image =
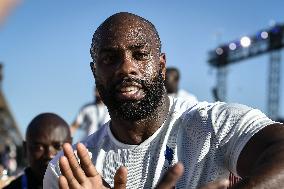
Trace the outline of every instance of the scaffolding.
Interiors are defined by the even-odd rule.
[[[270,28],[262,30],[251,36],[246,36],[240,39],[233,41],[229,43],[220,45],[216,49],[209,52],[209,59],[208,61],[210,65],[217,69],[217,82],[213,92],[214,92],[215,99],[219,100],[226,101],[226,82],[228,65],[233,63],[242,61],[254,57],[265,54],[270,54],[269,65],[268,81],[267,100],[267,110],[268,116],[273,119],[277,119],[279,115],[280,92],[281,72],[281,50],[284,46],[284,25],[278,24]]]

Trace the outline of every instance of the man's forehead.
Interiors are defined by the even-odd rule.
[[[38,125],[34,127],[33,128],[33,129],[29,131],[28,136],[34,138],[46,136],[52,136],[56,134],[54,133],[59,133],[63,134],[68,133],[68,127],[64,126],[60,124],[56,125],[57,124],[48,124],[44,125]]]
[[[99,26],[94,35],[92,40],[91,53],[93,59],[97,54],[103,50],[108,49],[127,49],[135,47],[136,48],[148,48],[148,50],[160,52],[160,48],[161,46],[159,37],[157,32],[154,26],[147,20],[141,17],[128,13],[119,13],[110,17],[104,22]]]
[[[106,46],[115,47],[125,46],[130,47],[145,47],[150,46],[151,42],[153,42],[155,38],[154,39],[155,36],[148,31],[143,29],[142,27],[138,27],[124,26],[126,27],[122,27],[115,29],[117,30],[108,30],[107,32],[103,32],[99,37],[97,40],[99,47],[108,47]]]
[[[135,42],[130,42],[118,43],[114,42],[110,43],[106,43],[105,45],[99,45],[101,46],[97,49],[100,50],[97,52],[109,52],[125,50],[134,50],[132,51],[139,50],[143,50],[150,51],[152,46],[151,45],[150,43],[141,43],[137,42],[133,41]]]

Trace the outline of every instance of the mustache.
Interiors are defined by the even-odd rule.
[[[112,87],[121,86],[129,84],[138,84],[142,86],[145,86],[146,82],[146,80],[132,77],[125,77],[123,78],[122,78],[118,80],[111,85]]]

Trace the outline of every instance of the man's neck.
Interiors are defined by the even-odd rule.
[[[169,109],[169,103],[170,105],[169,99],[166,94],[165,96],[164,94],[161,105],[157,107],[157,109],[153,112],[152,116],[149,117],[145,119],[137,121],[132,121],[116,119],[111,119],[111,123],[110,127],[112,132],[116,139],[120,141],[121,142],[128,144],[136,145],[140,144],[151,136],[160,128],[167,117],[167,116]]]

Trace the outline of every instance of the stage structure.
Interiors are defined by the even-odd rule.
[[[216,87],[213,91],[215,98],[215,100],[226,101],[226,88],[227,66],[233,63],[239,62],[254,57],[268,53],[270,55],[269,64],[268,86],[267,111],[268,115],[273,119],[277,119],[278,117],[280,97],[281,65],[281,50],[284,46],[284,24],[277,24],[267,29],[261,30],[254,35],[250,36],[245,36],[237,40],[219,46],[215,49],[209,52],[209,58],[208,60],[209,64],[217,69],[217,82]]]

